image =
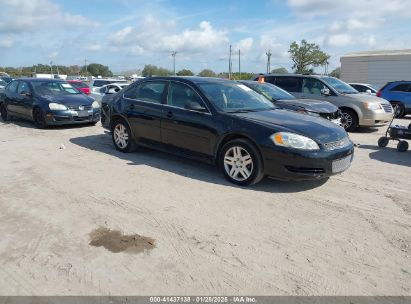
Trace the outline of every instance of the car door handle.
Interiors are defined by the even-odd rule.
[[[129,105],[129,110],[134,110],[135,108],[134,104],[130,104],[132,105]]]
[[[173,118],[173,116],[174,116],[172,111],[168,111],[166,115],[167,118]]]

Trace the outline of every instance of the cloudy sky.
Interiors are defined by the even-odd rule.
[[[253,0],[210,0],[204,1],[186,0],[0,0],[0,66],[24,66],[40,63],[47,64],[51,60],[59,64],[70,65],[74,64],[83,65],[85,59],[107,65],[114,71],[141,68],[148,63],[172,69],[171,50],[177,50],[177,70],[185,68],[198,72],[204,68],[210,68],[218,72],[228,70],[228,48],[231,43],[235,51],[242,49],[242,71],[261,72],[265,70],[266,59],[265,52],[270,48],[272,52],[272,66],[290,68],[291,64],[287,51],[291,41],[305,39],[317,43],[332,56],[330,69],[339,66],[339,56],[349,52],[379,49],[396,49],[411,48],[411,0],[348,0],[340,1],[318,0]],[[234,60],[233,69],[238,70],[238,63]]]

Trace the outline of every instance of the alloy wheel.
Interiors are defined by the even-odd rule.
[[[224,168],[227,174],[233,179],[240,182],[248,179],[251,175],[253,171],[254,167],[253,161],[251,156],[249,152],[243,148],[239,146],[234,146],[227,150],[224,156]]]
[[[346,130],[350,128],[353,122],[353,119],[351,115],[347,113],[343,112],[341,118],[341,124],[344,128]]]
[[[124,149],[127,147],[129,140],[129,136],[127,128],[121,123],[117,123],[114,129],[114,139],[115,143],[120,149]]]

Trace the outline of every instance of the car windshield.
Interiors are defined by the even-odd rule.
[[[71,85],[76,88],[88,88],[88,85],[83,82],[70,82]]]
[[[294,96],[285,91],[280,88],[279,88],[274,85],[267,83],[252,82],[246,84],[270,100],[292,100],[296,99]]]
[[[273,109],[275,108],[272,103],[261,95],[251,89],[243,84],[237,83],[223,82],[219,83],[205,82],[197,84],[200,89],[213,104],[217,108],[222,111],[230,113],[240,112],[259,111]]]
[[[360,93],[352,87],[346,83],[336,78],[332,77],[322,77],[321,79],[340,93],[345,94],[355,94]]]
[[[57,95],[78,94],[82,94],[70,84],[65,82],[57,81],[31,81],[31,84],[35,92],[40,95]]]

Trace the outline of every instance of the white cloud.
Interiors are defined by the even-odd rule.
[[[331,35],[327,38],[326,42],[329,46],[334,47],[344,47],[349,45],[352,41],[351,35],[349,34],[334,34],[336,35]]]
[[[58,53],[57,51],[53,51],[55,52],[50,52],[52,53],[48,54],[48,57],[51,61],[51,59],[55,59],[57,57]]]
[[[236,50],[240,49],[243,54],[249,52],[252,48],[254,43],[254,39],[252,37],[248,37],[248,38],[243,39],[239,41],[240,42],[236,44],[235,47]]]
[[[13,46],[14,40],[10,38],[4,37],[0,37],[0,48],[11,48]]]
[[[102,46],[100,44],[94,43],[95,44],[90,44],[85,47],[86,50],[93,51],[98,51],[102,50]]]

